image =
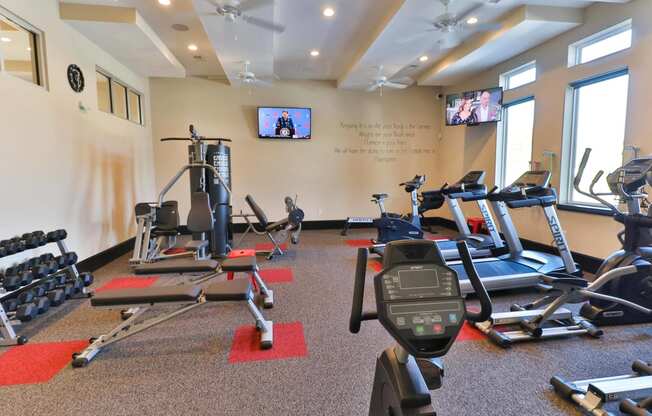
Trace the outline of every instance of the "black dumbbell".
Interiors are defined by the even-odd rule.
[[[17,299],[20,305],[31,303],[34,299],[35,298],[34,293],[32,290],[26,290],[18,294]]]
[[[72,252],[68,252],[54,258],[58,264],[60,269],[65,268],[63,267],[71,266],[77,263],[78,257],[76,253]]]
[[[94,278],[92,274],[88,272],[82,272],[79,277],[83,283],[85,287],[92,285]]]
[[[72,280],[67,283],[73,286],[72,287],[73,294],[77,294],[81,293],[84,288],[84,284],[82,280],[77,278],[76,278]]]
[[[51,305],[51,303],[48,297],[44,296],[36,298],[35,304],[37,309],[37,313],[40,315],[46,313],[49,309]]]
[[[6,313],[7,312],[15,312],[19,304],[17,299],[9,299],[3,302],[2,301],[2,306]]]
[[[13,291],[17,289],[21,286],[21,282],[22,280],[20,276],[15,274],[13,275],[6,275],[3,277],[1,282],[4,289],[9,292]]]
[[[7,250],[5,247],[0,245],[0,257],[4,257],[8,255]]]
[[[54,284],[57,286],[61,286],[65,284],[68,278],[65,274],[57,274],[53,276],[52,275],[51,280],[56,283]]]
[[[60,289],[56,289],[47,293],[47,296],[50,301],[50,306],[55,307],[59,306],[64,303],[66,299],[64,291]]]
[[[38,312],[37,306],[33,303],[26,303],[28,304],[23,304],[18,307],[15,313],[15,318],[23,322],[30,321],[37,316]]]
[[[45,288],[46,292],[51,292],[49,291],[55,290],[57,285],[55,281],[51,279],[46,279],[48,280],[43,281],[42,286]]]
[[[47,233],[46,237],[48,242],[55,242],[66,239],[67,237],[67,233],[65,230],[61,229],[60,230],[52,231]]]
[[[47,286],[44,284],[40,284],[30,289],[34,292],[34,296],[38,298],[41,297],[45,296],[45,295],[47,292]]]

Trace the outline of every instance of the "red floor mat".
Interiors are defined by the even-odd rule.
[[[265,282],[269,284],[282,283],[289,283],[293,281],[293,273],[291,268],[280,268],[276,269],[270,269],[260,270],[260,274],[262,278]]]
[[[471,325],[467,321],[462,328],[455,341],[470,341],[487,340],[486,336],[480,331]]]
[[[268,350],[261,350],[259,344],[259,335],[257,330],[252,326],[247,326],[239,327],[236,331],[229,357],[229,363],[234,363],[256,361],[276,360],[301,357],[307,356],[308,352],[305,340],[303,327],[301,321],[292,323],[274,324],[274,344],[272,348]]]
[[[348,246],[355,247],[359,247],[357,248],[364,247],[370,247],[373,245],[372,244],[370,239],[350,239],[345,241]]]
[[[115,278],[101,287],[94,291],[99,292],[109,290],[121,289],[134,288],[145,288],[150,286],[156,282],[160,278],[157,276],[150,277],[123,277]]]
[[[255,245],[255,250],[258,251],[271,251],[274,247],[275,246],[271,243],[259,243]],[[280,247],[283,251],[287,250],[288,246],[287,244],[281,244]]]
[[[376,259],[370,259],[368,262],[368,267],[370,267],[373,271],[378,272],[382,271],[383,267],[382,260]]]
[[[83,349],[88,345],[87,341],[77,341],[29,344],[13,347],[0,356],[0,386],[6,386],[43,383],[47,382],[71,362],[73,353]]]

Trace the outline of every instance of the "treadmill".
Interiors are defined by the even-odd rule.
[[[488,195],[494,191],[488,192],[484,183],[485,171],[471,171],[453,185],[445,186],[439,191],[445,196],[447,204],[456,224],[459,234],[450,240],[438,240],[437,245],[446,260],[459,260],[460,256],[456,246],[458,241],[466,241],[470,252],[473,258],[485,257],[504,254],[506,247],[498,231],[487,202]],[[466,202],[476,201],[490,235],[484,234],[471,233],[460,205],[459,200]]]
[[[570,274],[581,277],[582,272],[574,261],[554,206],[557,202],[557,192],[549,186],[551,175],[549,171],[527,171],[512,184],[498,192],[490,193],[487,197],[497,218],[499,224],[510,252],[500,256],[473,260],[474,264],[487,290],[491,291],[538,286],[542,275],[558,272]],[[538,206],[542,208],[559,254],[558,255],[529,250],[524,250],[507,208],[518,209]],[[458,273],[462,292],[466,294],[475,292],[460,261],[452,261],[447,264]]]

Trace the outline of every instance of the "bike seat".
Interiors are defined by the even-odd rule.
[[[388,198],[388,194],[384,193],[380,194],[374,194],[372,195],[373,199],[378,200],[383,200],[387,198]]]

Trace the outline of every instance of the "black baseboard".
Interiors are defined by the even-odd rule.
[[[572,254],[575,261],[581,266],[582,270],[591,273],[596,273],[603,261],[603,259],[581,253],[575,252],[573,250]],[[529,250],[534,250],[552,254],[557,254],[557,250],[553,246],[527,239],[521,238],[524,249]],[[453,230],[457,230],[455,222],[451,220],[443,218],[436,218],[436,225],[441,226]]]
[[[112,247],[79,262],[77,266],[80,272],[93,272],[120,257],[133,250],[135,240],[135,236],[129,239]]]

